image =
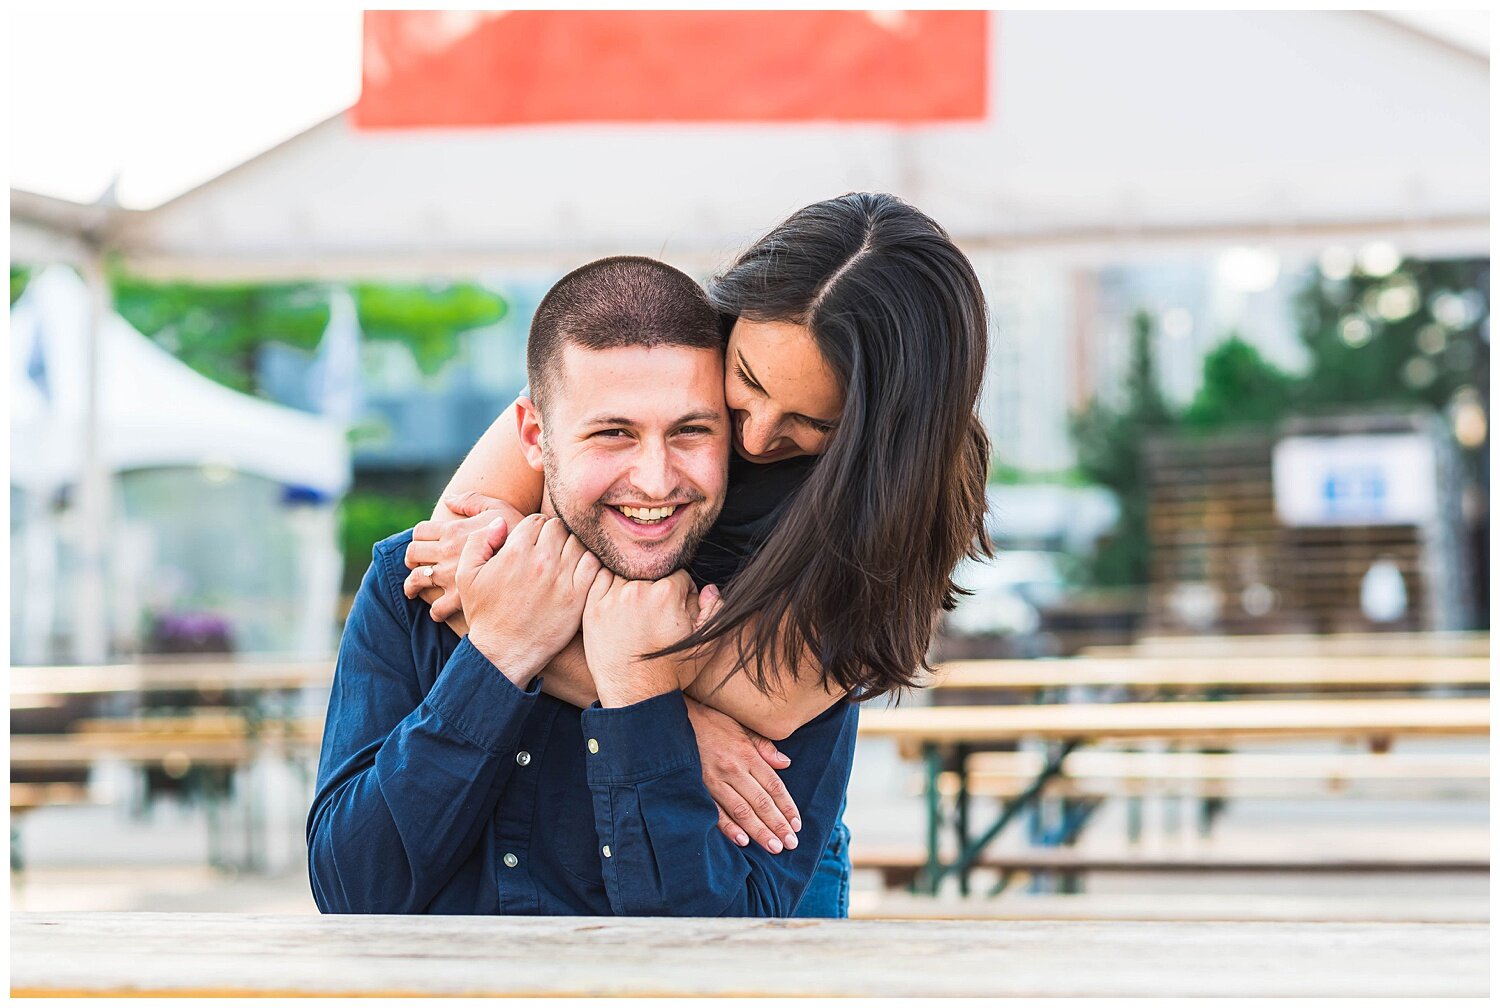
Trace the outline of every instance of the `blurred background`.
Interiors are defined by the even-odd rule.
[[[340,627],[375,542],[422,519],[469,446],[521,388],[530,313],[551,282],[585,260],[620,252],[659,256],[704,279],[798,207],[852,190],[892,191],[936,218],[973,259],[989,296],[993,340],[981,411],[992,441],[990,529],[999,553],[958,573],[973,593],[939,628],[933,660],[1089,658],[1190,638],[1334,641],[1473,641],[1464,654],[1487,655],[1489,612],[1489,15],[1302,11],[1298,13],[201,11],[42,8],[12,12],[10,227],[12,897],[16,909],[312,909],[300,834]],[[1308,830],[1329,807],[1335,826],[1398,819],[1487,850],[1487,800],[1474,789],[1436,802],[1238,802],[1219,828],[1248,839]],[[889,741],[862,740],[847,814],[856,841],[913,841],[921,834],[922,785]],[[1099,881],[1105,891],[1159,893],[1182,882],[1126,874]],[[1430,876],[1423,891],[1475,895],[1479,876]],[[952,691],[963,702],[1004,703],[1008,696]]]

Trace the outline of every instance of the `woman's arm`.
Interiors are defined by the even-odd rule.
[[[420,597],[430,605],[430,617],[436,622],[448,622],[460,636],[465,632],[455,574],[457,557],[468,534],[489,521],[481,512],[498,507],[512,527],[522,516],[540,511],[543,494],[543,474],[530,467],[520,448],[517,421],[517,399],[483,433],[449,481],[429,521],[418,524],[404,560],[411,573],[403,586],[408,598]]]
[[[530,466],[521,450],[517,418],[518,406],[514,401],[490,426],[479,439],[450,479],[444,491],[443,498],[457,497],[468,491],[505,501],[524,515],[540,512],[543,493],[543,474]],[[451,520],[460,516],[440,501],[431,516],[436,520]]]
[[[727,642],[718,648],[695,680],[684,692],[695,700],[732,716],[743,725],[773,740],[782,741],[844,697],[844,692],[831,682],[825,687],[822,683],[821,668],[809,649],[804,646],[800,663],[790,676],[781,672],[779,663],[772,662],[772,670],[779,678],[781,689],[773,695],[762,693],[738,665],[738,649],[733,642]]]

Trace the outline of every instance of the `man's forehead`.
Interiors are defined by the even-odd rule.
[[[722,352],[716,349],[673,346],[642,347],[636,346],[597,350],[566,343],[554,398],[571,424],[596,421],[635,422],[679,418],[688,414],[702,414],[702,419],[722,414],[724,409]]]

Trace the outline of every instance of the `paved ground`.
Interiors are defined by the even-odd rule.
[[[26,870],[12,875],[12,910],[95,910],[315,912],[306,879],[302,835],[307,796],[292,775],[268,771],[260,781],[267,795],[264,848],[274,867],[268,873],[236,874],[208,869],[209,829],[204,811],[163,801],[141,816],[132,816],[123,805],[38,810],[20,820],[18,833]],[[1162,804],[1147,805],[1147,843],[1155,849],[1236,851],[1274,847],[1362,852],[1399,850],[1488,850],[1488,803],[1484,801],[1379,801],[1331,798],[1315,801],[1243,801],[1232,803],[1208,842],[1193,833],[1190,805],[1179,810],[1180,829],[1172,829],[1172,808]],[[1483,876],[1292,876],[1223,874],[1183,876],[1099,875],[1087,881],[1090,894],[1244,894],[1342,898],[1358,896],[1424,899],[1451,897],[1472,903],[1489,889]],[[912,767],[901,762],[888,742],[862,741],[851,784],[847,819],[856,844],[918,844],[922,835],[922,808]],[[1104,807],[1087,833],[1087,843],[1117,849],[1124,838],[1123,806]],[[855,907],[878,905],[872,879],[856,876]],[[231,852],[243,843],[244,823],[229,821],[226,840]],[[126,782],[106,772],[104,784]]]

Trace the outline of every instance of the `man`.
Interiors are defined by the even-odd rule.
[[[721,342],[712,310],[692,278],[653,260],[622,257],[588,264],[559,281],[539,306],[527,354],[533,399],[523,402],[518,425],[530,465],[543,470],[555,517],[529,516],[508,530],[499,521],[470,537],[458,566],[468,636],[431,621],[402,591],[407,532],[379,544],[347,622],[339,657],[308,828],[310,874],[315,900],[324,912],[789,916],[807,885],[835,820],[853,756],[853,720],[846,705],[838,703],[781,744],[792,765],[782,775],[813,841],[776,854],[727,841],[705,786],[681,690],[694,676],[691,662],[639,658],[685,636],[696,620],[697,594],[682,567],[722,506],[728,445]],[[540,675],[580,632],[599,700],[585,711],[539,692]]]

